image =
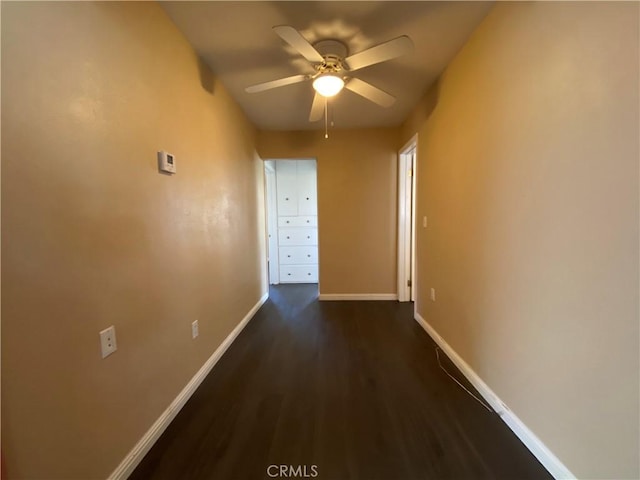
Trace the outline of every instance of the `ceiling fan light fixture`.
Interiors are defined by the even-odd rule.
[[[322,74],[316,78],[313,82],[313,87],[317,93],[325,97],[330,97],[334,96],[341,91],[344,86],[344,80],[340,77],[336,75],[332,74]]]

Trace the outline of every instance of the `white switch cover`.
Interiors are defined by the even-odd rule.
[[[173,154],[164,151],[160,151],[157,155],[159,168],[162,171],[172,174],[176,173],[176,169],[175,158]]]
[[[436,293],[434,288],[431,288],[430,291],[430,296],[431,300],[435,302],[436,300]]]
[[[423,228],[426,228],[427,226],[427,216],[424,216],[423,219]]]
[[[117,350],[116,335],[114,326],[111,326],[106,329],[100,332],[101,350],[103,359]]]
[[[192,333],[192,338],[195,339],[199,334],[199,327],[198,320],[194,320],[191,325]]]

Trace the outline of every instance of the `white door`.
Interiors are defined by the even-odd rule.
[[[411,192],[410,207],[411,211],[410,232],[411,250],[409,262],[410,264],[410,280],[411,284],[410,295],[410,300],[415,303],[416,291],[416,230],[415,232],[416,224],[416,172],[417,168],[416,155],[416,148],[411,153]]]
[[[417,137],[415,137],[399,152],[398,190],[398,301],[414,301],[416,288],[415,255],[415,227],[416,223],[415,200],[415,181],[417,164],[416,155]]]

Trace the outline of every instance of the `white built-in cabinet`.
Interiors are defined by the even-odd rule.
[[[318,250],[316,164],[315,160],[277,160],[276,165],[277,213],[278,217],[279,278],[281,283],[318,283]]]

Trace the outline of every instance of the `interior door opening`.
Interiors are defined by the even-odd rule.
[[[305,159],[285,160],[276,159],[265,161],[265,188],[267,216],[268,255],[269,284],[296,283],[318,283],[318,227],[317,204],[317,165],[315,159]]]

